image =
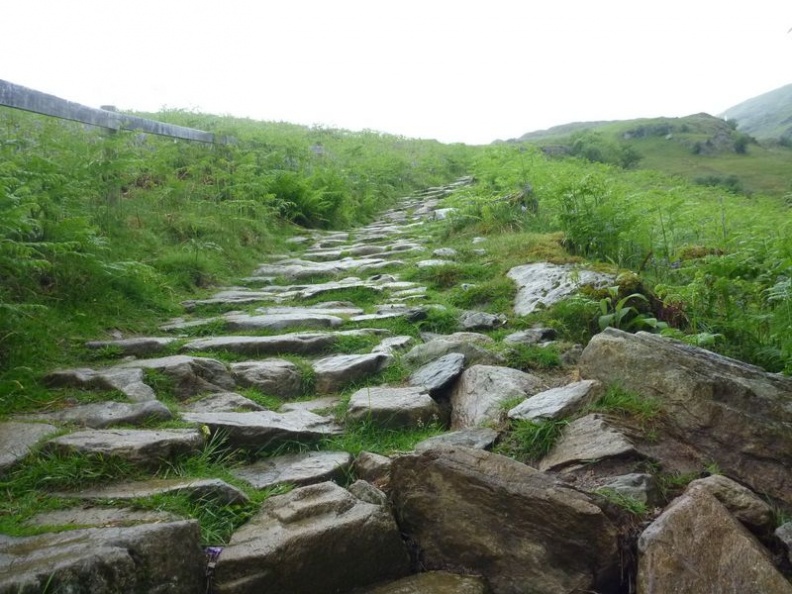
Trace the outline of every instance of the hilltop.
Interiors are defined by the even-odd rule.
[[[749,99],[723,112],[721,117],[736,121],[738,130],[742,131],[760,140],[779,140],[786,143],[792,141],[792,83],[785,86]]]

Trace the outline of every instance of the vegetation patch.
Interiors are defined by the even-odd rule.
[[[517,420],[512,422],[511,429],[496,447],[496,452],[527,463],[536,461],[548,454],[561,435],[568,422],[567,420]]]
[[[617,385],[611,385],[596,401],[587,407],[587,412],[597,412],[628,417],[642,424],[655,420],[662,413],[662,406],[658,399],[626,390]]]

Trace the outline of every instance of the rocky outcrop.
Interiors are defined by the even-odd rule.
[[[526,584],[533,591],[551,594],[591,590],[606,585],[618,564],[617,530],[587,495],[560,484],[552,477],[508,458],[480,450],[458,448],[429,450],[421,454],[400,457],[393,461],[391,484],[393,500],[401,528],[419,547],[423,564],[428,569],[444,569],[484,576],[495,594],[514,594],[526,592]]]
[[[613,282],[614,277],[567,265],[558,265],[541,262],[514,267],[506,275],[515,282],[519,288],[514,305],[514,310],[517,315],[527,315],[531,313],[538,307],[547,307],[574,293],[581,287],[585,285],[604,286]]]

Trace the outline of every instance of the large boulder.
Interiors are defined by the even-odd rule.
[[[391,472],[392,498],[402,529],[421,551],[426,569],[448,569],[456,572],[483,575],[488,581],[494,594],[516,594],[528,591],[557,594],[607,587],[618,561],[617,530],[588,496],[560,483],[553,477],[511,459],[485,451],[466,448],[442,448],[400,457],[393,461]]]
[[[594,337],[586,348],[580,362],[580,375],[585,378],[598,380],[607,385],[617,383],[624,389],[651,396],[660,401],[665,415],[664,427],[678,440],[691,446],[698,454],[701,466],[712,461],[725,473],[753,489],[792,504],[792,430],[792,378],[766,372],[759,368],[695,347],[647,333],[630,334],[614,329],[608,329]]]
[[[380,581],[399,578],[408,574],[409,557],[393,517],[386,507],[363,502],[331,481],[296,489],[286,494],[272,497],[263,504],[260,512],[235,533],[220,557],[216,570],[215,586],[218,594],[258,594],[262,592],[280,592],[292,594],[314,594],[318,592],[344,592]]]
[[[664,594],[672,592],[680,594],[792,594],[792,586],[775,568],[767,552],[751,534],[740,524],[714,496],[702,489],[694,489],[676,500],[642,533],[638,541],[639,561],[637,583],[637,594]]]
[[[94,528],[19,538],[0,535],[0,594],[37,594],[47,592],[77,594],[193,594],[205,591],[205,564],[198,524],[194,521],[176,521],[125,527]]]

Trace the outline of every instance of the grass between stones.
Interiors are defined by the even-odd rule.
[[[496,446],[494,452],[507,456],[526,463],[535,462],[547,454],[556,442],[569,421],[565,420],[518,420],[511,423],[510,430]]]
[[[387,455],[402,452],[412,451],[417,443],[435,435],[441,434],[447,430],[438,422],[412,428],[398,429],[388,429],[368,420],[348,424],[343,435],[330,437],[324,440],[321,445],[321,449],[346,451],[356,456],[364,451]]]

